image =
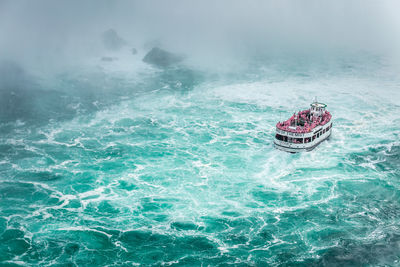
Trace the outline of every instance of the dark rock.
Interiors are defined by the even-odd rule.
[[[126,41],[120,37],[114,29],[110,29],[106,31],[105,31],[102,36],[104,46],[108,49],[111,50],[120,50],[125,44],[126,46]]]
[[[135,55],[137,54],[137,49],[136,48],[132,48],[131,51],[132,54]]]
[[[107,57],[103,57],[102,56],[101,61],[110,62],[111,62],[117,59],[113,57],[109,57],[105,56]]]
[[[171,53],[157,47],[154,47],[153,49],[149,51],[143,59],[144,62],[160,67],[167,67],[180,62],[185,58],[183,56]]]

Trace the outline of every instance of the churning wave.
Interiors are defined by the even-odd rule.
[[[220,81],[202,72],[181,68],[155,72],[138,81],[126,83],[120,78],[103,78],[108,87],[96,92],[97,83],[64,76],[56,91],[39,93],[42,97],[28,96],[35,100],[26,112],[29,116],[19,116],[17,120],[3,121],[1,125],[0,150],[0,263],[12,265],[123,265],[274,265],[399,265],[400,177],[399,109],[396,82],[367,75],[290,75],[281,72],[255,73],[232,80],[229,75]],[[295,111],[307,107],[315,94],[326,103],[334,117],[333,137],[312,152],[292,155],[275,150],[272,145],[275,123]],[[62,88],[71,84],[71,79],[78,83],[73,91],[66,91]],[[72,104],[53,102],[64,99]],[[93,88],[82,93],[80,87]],[[21,97],[12,99],[29,103]],[[381,94],[384,85],[386,94]]]

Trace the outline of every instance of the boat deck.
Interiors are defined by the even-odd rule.
[[[283,122],[278,122],[276,126],[280,130],[289,132],[298,133],[309,133],[318,126],[323,126],[330,122],[332,115],[326,110],[321,117],[314,117],[310,114],[310,110],[304,110],[297,113],[293,114],[291,118]]]

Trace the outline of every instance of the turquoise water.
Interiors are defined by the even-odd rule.
[[[345,63],[333,68],[299,68],[288,66],[253,67],[237,73],[215,73],[183,68],[162,70],[145,69],[133,76],[119,73],[76,71],[20,85],[14,95],[2,94],[15,109],[4,109],[0,129],[0,266],[130,266],[137,265],[196,266],[200,265],[271,266],[302,266],[325,265],[329,266],[400,265],[400,113],[399,98],[400,80],[394,75],[382,74],[378,64],[368,68],[362,63],[357,70]],[[287,118],[295,111],[307,107],[314,96],[327,104],[334,120],[333,136],[310,153],[288,154],[273,148],[274,127],[277,121]]]

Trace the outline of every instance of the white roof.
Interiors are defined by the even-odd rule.
[[[327,105],[323,103],[321,103],[315,102],[311,104],[311,106],[316,107],[320,107],[325,108]]]

